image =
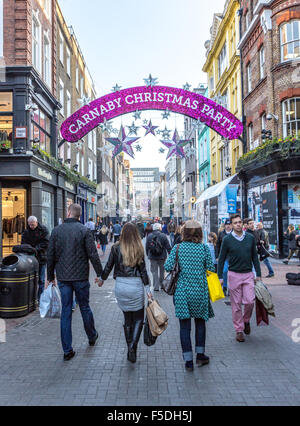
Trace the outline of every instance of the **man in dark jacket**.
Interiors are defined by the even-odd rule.
[[[68,209],[68,217],[63,224],[55,228],[52,233],[49,244],[47,262],[47,276],[48,280],[46,286],[52,283],[56,286],[54,270],[56,273],[56,277],[61,294],[62,302],[61,329],[61,336],[64,353],[64,359],[68,361],[75,355],[72,346],[72,334],[71,330],[73,291],[75,291],[76,298],[80,308],[85,330],[88,337],[90,346],[94,346],[98,338],[98,334],[95,328],[93,315],[89,305],[89,261],[91,261],[97,277],[94,281],[98,282],[102,274],[103,270],[96,248],[92,232],[80,223],[80,219],[82,211],[81,206],[77,204],[73,204]]]
[[[161,224],[155,223],[153,226],[153,233],[148,236],[146,243],[146,253],[150,261],[151,268],[151,272],[153,277],[153,283],[154,291],[158,291],[164,279],[164,265],[168,255],[171,251],[171,247],[168,239],[166,235],[161,232]]]
[[[21,244],[28,244],[35,248],[37,252],[37,259],[39,263],[39,279],[38,298],[38,302],[44,289],[47,258],[47,251],[49,243],[49,232],[47,228],[39,223],[36,217],[32,216],[28,218],[28,228],[23,232],[22,237]]]

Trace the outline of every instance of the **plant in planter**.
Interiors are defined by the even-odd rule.
[[[12,144],[10,140],[5,140],[7,141],[2,141],[0,144],[0,152],[8,152],[9,150],[12,146]]]

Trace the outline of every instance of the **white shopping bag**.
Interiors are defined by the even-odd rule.
[[[60,292],[58,288],[51,283],[46,290],[42,293],[39,306],[40,314],[41,318],[60,318],[61,316],[62,305]]]

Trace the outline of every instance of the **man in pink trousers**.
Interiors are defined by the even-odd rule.
[[[244,333],[249,336],[251,332],[250,322],[255,302],[255,280],[261,280],[261,272],[260,265],[257,253],[255,238],[250,234],[243,231],[243,223],[240,215],[236,215],[231,218],[233,232],[224,238],[222,244],[218,264],[218,275],[223,285],[223,272],[225,259],[229,258],[229,266],[228,279],[232,311],[233,321],[236,332],[236,340],[239,342],[245,342]],[[255,269],[257,278],[254,277],[253,268],[253,264]],[[241,306],[244,305],[244,314]]]

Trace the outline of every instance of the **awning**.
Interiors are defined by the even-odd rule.
[[[204,191],[195,204],[199,204],[199,203],[212,198],[219,196],[223,191],[231,182],[237,175],[236,173],[235,175],[211,187]]]

